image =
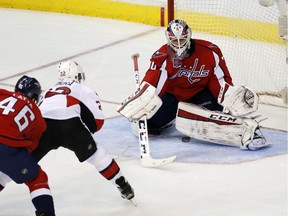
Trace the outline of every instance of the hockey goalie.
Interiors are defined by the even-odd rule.
[[[220,48],[211,42],[198,39],[191,38],[192,31],[184,20],[172,20],[165,31],[167,43],[160,47],[152,56],[150,60],[150,66],[145,75],[141,83],[140,89],[125,100],[117,109],[118,112],[133,122],[146,114],[149,133],[160,133],[163,129],[175,124],[176,129],[185,135],[195,139],[211,142],[218,144],[238,147],[244,150],[256,150],[270,145],[266,140],[260,130],[259,125],[255,118],[250,117],[258,108],[258,95],[252,90],[245,86],[234,86],[228,69]]]

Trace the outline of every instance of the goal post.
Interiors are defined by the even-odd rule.
[[[168,15],[168,23],[174,19],[174,0],[167,0],[168,2],[167,1]]]
[[[267,7],[263,6],[256,0],[168,0],[168,20],[177,19],[181,19],[185,20],[192,30],[192,37],[211,41],[216,44],[221,48],[235,85],[247,85],[259,94],[262,103],[267,103],[282,106],[287,106],[287,72],[287,66],[288,62],[287,53],[287,36],[280,35],[280,20],[281,12],[285,6],[287,11],[287,5],[286,0],[279,0],[274,4]],[[279,9],[280,1],[285,3]],[[172,9],[169,8],[174,8],[173,13],[169,15]]]

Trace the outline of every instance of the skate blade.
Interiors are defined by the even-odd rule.
[[[137,207],[137,203],[134,198],[129,200],[132,204],[133,205],[136,207]]]

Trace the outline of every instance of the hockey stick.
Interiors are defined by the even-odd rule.
[[[151,157],[150,152],[148,134],[147,122],[147,118],[145,114],[144,116],[139,119],[138,122],[139,134],[138,132],[140,150],[141,158],[141,163],[143,167],[155,167],[167,164],[173,162],[176,158],[176,156],[177,155],[162,159],[155,159]],[[132,55],[132,57],[134,64],[134,73],[135,77],[136,89],[139,90],[140,84],[139,79],[139,75],[138,62],[139,54],[137,53]]]

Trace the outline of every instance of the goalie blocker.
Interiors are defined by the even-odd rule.
[[[269,145],[266,140],[262,135],[257,133],[259,128],[258,124],[255,119],[244,117],[235,117],[230,115],[219,112],[207,110],[200,107],[196,105],[182,102],[178,103],[178,109],[176,119],[176,129],[182,133],[192,138],[202,140],[219,144],[237,147],[244,150],[247,149],[252,150],[256,150]]]
[[[135,119],[137,120],[141,118],[142,116],[146,115],[149,120],[158,110],[161,106],[162,102],[159,96],[157,95],[155,87],[144,81],[141,85],[139,90],[129,97],[123,102],[121,104],[116,110],[121,114],[127,118],[131,120]]]

